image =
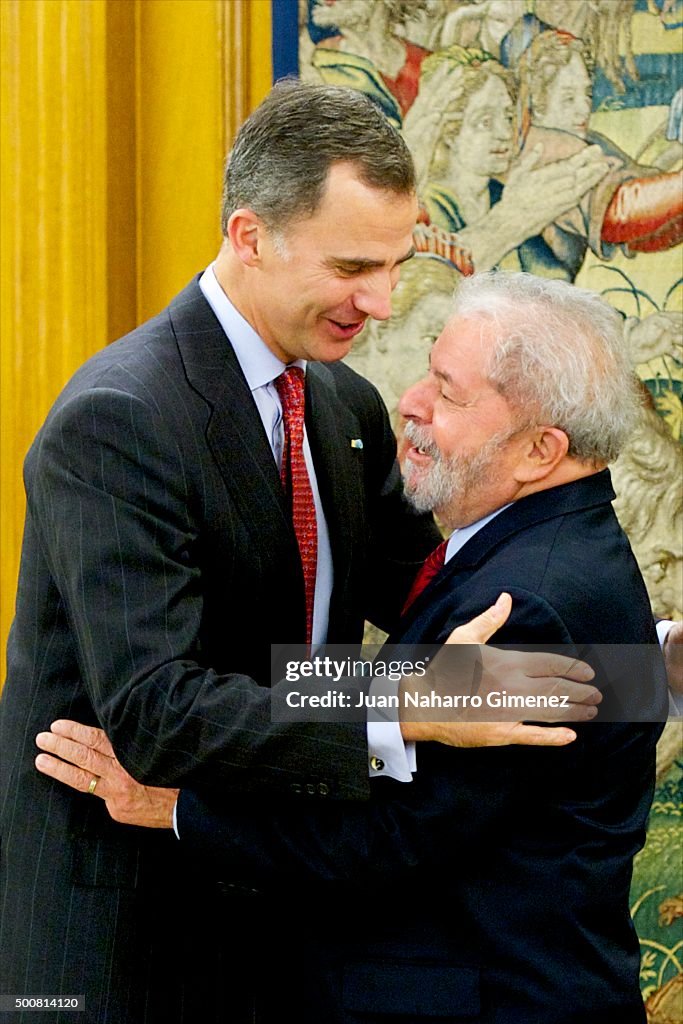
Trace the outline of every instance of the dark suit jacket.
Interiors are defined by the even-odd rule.
[[[299,950],[289,994],[298,1020],[345,1023],[438,1021],[495,1024],[641,1024],[645,1019],[638,986],[639,947],[628,909],[632,858],[642,845],[654,778],[655,747],[666,705],[666,684],[660,664],[640,681],[654,724],[593,723],[578,728],[578,740],[564,749],[514,748],[453,750],[421,744],[414,783],[374,782],[370,804],[316,810],[249,805],[182,791],[179,806],[180,836],[226,877],[246,879],[280,895],[288,885],[293,901],[306,899],[306,916],[286,916],[291,948]],[[612,512],[610,475],[606,472],[520,500],[491,521],[458,552],[412,607],[392,641],[409,644],[443,640],[453,628],[489,606],[503,588],[513,595],[512,617],[495,638],[501,643],[656,644],[648,597],[628,543]],[[610,686],[599,671],[598,685]]]
[[[202,1021],[251,1019],[249,959],[221,942],[226,934],[249,946],[235,905],[217,911],[216,889],[185,864],[173,836],[114,825],[99,800],[75,793],[35,772],[33,736],[61,716],[102,725],[126,768],[147,783],[215,785],[238,791],[300,792],[329,800],[368,798],[367,748],[364,725],[290,725],[271,722],[268,689],[271,643],[303,641],[305,614],[303,580],[296,541],[268,440],[230,344],[194,280],[160,315],[89,360],[60,394],[26,459],[27,515],[16,611],[8,648],[9,674],[0,705],[3,992],[85,994],[87,1022]],[[390,627],[419,563],[439,538],[432,521],[410,511],[403,499],[388,416],[375,389],[346,366],[310,365],[307,377],[307,426],[335,562],[329,631],[331,641],[360,642],[365,616]],[[237,958],[234,973],[222,961]]]

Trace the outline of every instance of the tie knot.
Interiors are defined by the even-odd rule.
[[[448,540],[443,540],[427,557],[423,565],[424,570],[430,574],[430,579],[440,571],[445,566],[445,558],[448,545]]]
[[[304,403],[304,395],[305,377],[303,369],[297,366],[289,366],[284,372],[275,379],[274,383],[282,404],[285,415],[290,412],[302,410]]]

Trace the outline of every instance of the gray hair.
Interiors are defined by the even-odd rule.
[[[463,279],[456,294],[454,316],[480,317],[496,324],[496,343],[487,371],[488,380],[501,392],[525,424],[542,423],[563,429],[569,439],[569,455],[586,462],[611,462],[617,457],[634,428],[641,400],[637,382],[627,354],[621,315],[596,294],[559,280],[539,278],[530,274],[491,271]]]
[[[293,79],[285,79],[275,85],[268,96],[241,126],[226,164],[222,205],[222,230],[225,235],[230,215],[239,208],[251,208],[272,230],[279,231],[295,218],[312,216],[321,202],[330,168],[334,163],[347,162],[356,167],[359,179],[368,186],[403,195],[411,195],[416,191],[415,172],[411,155],[402,137],[373,102],[357,90],[304,83]]]

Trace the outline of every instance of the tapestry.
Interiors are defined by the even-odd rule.
[[[493,268],[517,269],[574,282],[601,294],[624,315],[628,349],[645,397],[640,420],[632,442],[613,468],[618,513],[646,579],[655,612],[663,617],[683,617],[683,283],[680,242],[683,235],[683,75],[682,70],[683,0],[298,0],[298,73],[305,80],[352,87],[369,95],[404,135],[416,162],[421,210],[414,240],[418,255],[403,267],[390,321],[369,323],[346,361],[378,385],[400,435],[397,405],[400,394],[426,372],[429,351],[449,312],[452,293],[461,275]],[[668,724],[660,748],[658,779],[647,845],[636,860],[631,910],[642,945],[641,985],[651,1024],[672,1024],[683,1019],[683,760],[680,722]]]

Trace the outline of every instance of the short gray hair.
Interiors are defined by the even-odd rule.
[[[545,424],[561,428],[569,438],[569,455],[582,461],[603,463],[615,460],[635,426],[641,400],[639,389],[627,352],[621,315],[598,295],[559,280],[539,278],[530,274],[493,271],[463,279],[456,294],[454,316],[489,320],[496,326],[496,342],[487,371],[487,378],[509,402],[523,424]]]
[[[226,163],[222,205],[222,231],[226,234],[229,217],[238,208],[250,208],[273,230],[281,230],[295,218],[313,216],[322,199],[330,168],[335,163],[347,162],[356,167],[359,179],[368,186],[402,195],[412,195],[416,190],[415,171],[411,155],[402,137],[375,104],[358,90],[305,83],[292,79],[285,79],[275,85],[267,97],[242,125]]]

